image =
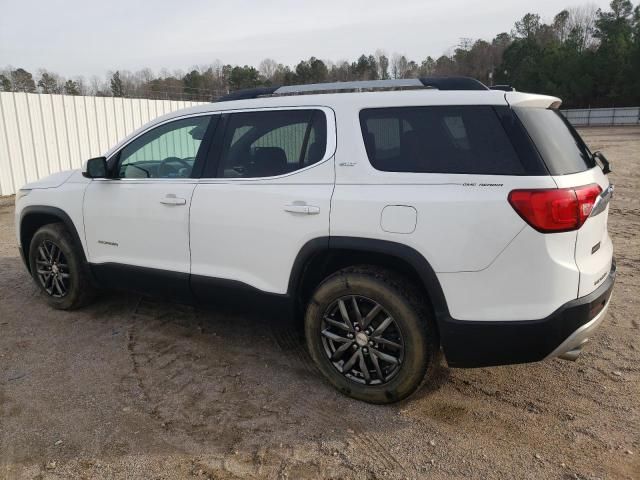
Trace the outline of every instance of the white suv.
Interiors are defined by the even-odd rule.
[[[451,367],[475,367],[530,362],[558,356],[574,359],[595,327],[602,321],[613,286],[616,269],[606,223],[612,188],[607,180],[608,164],[602,153],[593,154],[558,111],[559,98],[491,89],[469,78],[437,78],[274,87],[236,93],[220,101],[163,116],[138,130],[101,157],[89,160],[83,171],[62,172],[22,188],[16,202],[17,235],[26,266],[53,307],[71,310],[87,303],[97,287],[123,288],[184,301],[204,303],[236,296],[268,300],[282,312],[303,320],[308,348],[320,371],[342,392],[367,402],[395,402],[417,390],[440,348]]]

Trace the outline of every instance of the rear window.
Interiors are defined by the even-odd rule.
[[[426,107],[407,107],[372,109],[366,109],[360,112],[361,127],[368,156],[373,167],[379,170],[399,172],[509,175],[542,174],[537,165],[532,167],[523,163],[505,129],[502,121],[493,106],[430,106]]]
[[[525,127],[552,175],[562,175],[580,172],[594,167],[596,163],[584,142],[576,131],[558,110],[537,108],[517,107],[513,109]]]

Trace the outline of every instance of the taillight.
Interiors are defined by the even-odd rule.
[[[543,233],[563,232],[579,229],[589,216],[602,189],[596,184],[573,188],[517,190],[511,191],[508,197],[508,201],[518,214],[530,225],[535,229]]]

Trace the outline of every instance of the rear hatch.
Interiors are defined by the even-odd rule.
[[[514,101],[513,109],[531,137],[558,188],[574,190],[579,201],[583,223],[576,231],[575,260],[580,273],[578,297],[584,296],[595,290],[606,278],[612,264],[613,250],[607,227],[609,203],[613,189],[610,185],[609,180],[595,160],[592,153],[579,135],[557,109],[539,106],[519,106]],[[558,106],[559,101],[551,106]]]

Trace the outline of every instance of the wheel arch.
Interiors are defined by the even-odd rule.
[[[33,205],[24,208],[20,215],[20,223],[19,227],[20,237],[20,244],[27,268],[30,272],[30,267],[28,258],[31,241],[38,229],[45,225],[53,223],[63,223],[72,236],[80,250],[82,256],[82,260],[86,262],[86,257],[83,245],[75,225],[69,215],[63,210],[57,207]]]
[[[397,242],[377,239],[341,236],[316,238],[306,243],[298,254],[293,266],[288,287],[288,294],[294,300],[296,310],[300,311],[310,297],[315,287],[327,276],[347,266],[358,264],[369,264],[389,268],[403,274],[416,283],[425,293],[432,309],[438,326],[450,315],[442,288],[434,270],[424,256],[411,247]]]

